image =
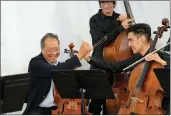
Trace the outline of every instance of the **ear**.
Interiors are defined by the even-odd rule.
[[[99,6],[101,9],[101,3],[99,1]]]
[[[113,1],[113,8],[117,7],[116,6],[116,1]]]
[[[115,8],[115,4],[114,3],[113,10]]]
[[[144,35],[142,35],[141,38],[141,42],[144,43],[147,41]]]
[[[115,8],[116,4],[113,4],[113,8]]]
[[[44,50],[42,48],[41,50],[42,54],[44,54]]]

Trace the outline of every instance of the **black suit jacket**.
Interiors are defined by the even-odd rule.
[[[31,59],[30,63],[29,64],[29,72],[30,72],[32,77],[30,81],[30,84],[28,92],[27,101],[27,106],[23,114],[28,114],[31,108],[34,107],[38,106],[46,97],[50,89],[51,84],[51,80],[50,71],[53,70],[71,70],[80,66],[81,66],[81,64],[77,56],[74,56],[62,63],[58,63],[58,65],[56,66],[49,64],[45,58],[44,57],[42,53],[39,54],[39,55]]]

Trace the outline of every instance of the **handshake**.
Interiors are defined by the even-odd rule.
[[[83,42],[78,52],[77,56],[80,61],[83,57],[86,61],[89,59],[90,55],[90,53],[93,49],[93,47],[87,42]]]

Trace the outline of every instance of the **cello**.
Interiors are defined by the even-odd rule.
[[[131,72],[127,88],[130,92],[129,97],[125,104],[120,109],[118,114],[149,114],[158,114],[162,115],[166,113],[166,112],[162,107],[162,99],[164,98],[165,94],[155,74],[153,70],[155,68],[162,68],[164,67],[160,64],[154,61],[149,62],[146,61],[139,63]],[[156,34],[153,42],[149,50],[149,52],[153,52],[155,48],[158,38],[161,38],[163,34],[164,31],[168,31],[166,30],[171,27],[169,25],[168,19],[164,18],[162,21],[163,26],[159,27],[157,32],[156,30],[155,34]]]
[[[112,87],[112,90],[114,94],[118,94],[117,95],[116,99],[106,99],[106,107],[108,114],[116,114],[118,111],[121,105],[123,105],[126,101],[128,99],[129,93],[126,89],[128,81],[128,75],[127,73],[124,73],[120,74],[113,74],[113,79],[114,79]],[[116,40],[108,46],[103,49],[103,56],[105,61],[115,61],[115,62],[124,60],[132,56],[133,56],[133,54],[132,50],[128,45],[128,43],[127,34],[125,30],[124,32],[120,33]],[[124,4],[128,18],[129,18],[133,19],[134,17],[133,16],[129,2],[130,1],[125,0],[124,3]],[[135,24],[135,22],[134,20],[130,23]]]
[[[82,112],[82,107],[86,108],[83,106],[82,105],[82,100],[80,99],[62,99],[57,90],[54,92],[56,92],[54,98],[55,105],[56,104],[58,104],[58,108],[56,110],[52,110],[52,115],[59,115],[57,114],[62,115],[80,115],[84,112]],[[78,53],[78,51],[72,49],[76,46],[72,43],[71,43],[68,45],[70,50],[64,49],[64,53],[69,53],[70,57],[71,57],[75,54],[73,53]],[[85,109],[84,108],[85,114],[92,114],[90,113]],[[86,102],[84,99],[84,103]]]

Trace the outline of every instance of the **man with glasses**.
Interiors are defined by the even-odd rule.
[[[131,20],[133,19],[127,19],[127,15],[125,14],[119,14],[113,11],[116,5],[116,1],[114,0],[99,0],[99,4],[101,9],[99,9],[98,13],[94,15],[91,17],[89,22],[90,28],[90,32],[92,39],[92,44],[94,45],[100,40],[104,37],[107,36],[107,40],[103,43],[94,49],[93,53],[92,54],[93,57],[96,58],[103,60],[103,48],[113,42],[117,37],[120,33],[129,27],[129,22],[133,21]],[[89,105],[89,112],[93,113],[94,114],[100,114],[102,104],[104,104],[103,110],[103,114],[106,114],[105,107],[105,100],[102,100],[92,99]],[[113,82],[110,77],[111,73],[108,73],[110,83],[111,82]],[[90,69],[95,69],[96,67],[91,66]]]
[[[28,93],[27,100],[27,106],[23,114],[38,115],[51,115],[51,110],[56,109],[58,105],[54,103],[54,89],[55,91],[54,83],[50,76],[50,70],[71,70],[73,69],[81,66],[80,60],[91,50],[91,46],[86,42],[83,42],[82,46],[81,46],[79,51],[78,54],[69,59],[62,63],[58,62],[57,59],[59,57],[60,53],[60,46],[59,48],[60,42],[58,36],[52,33],[47,33],[41,40],[41,53],[37,56],[31,59],[30,64],[29,62],[29,67],[28,71],[30,72],[32,76]]]

